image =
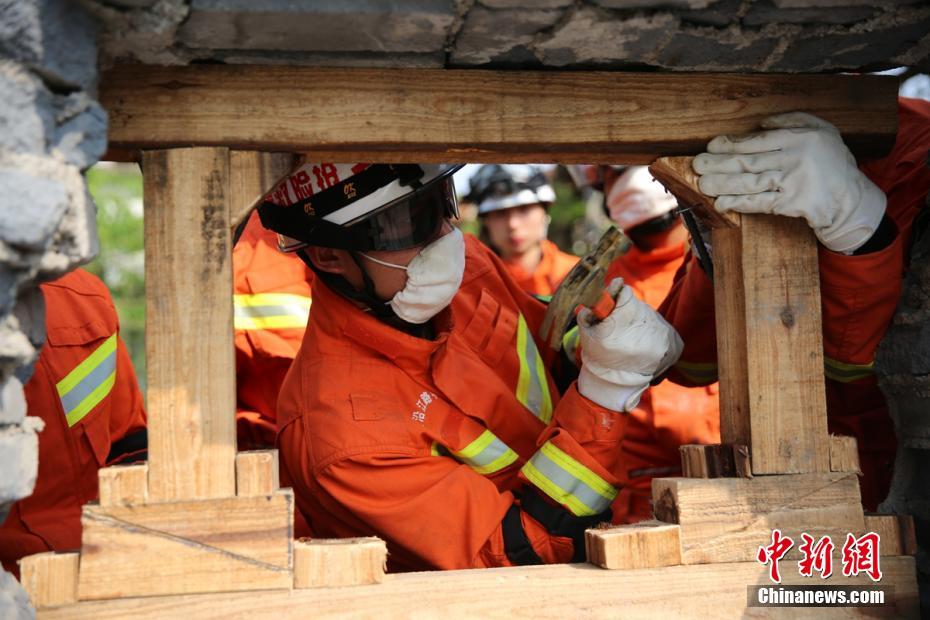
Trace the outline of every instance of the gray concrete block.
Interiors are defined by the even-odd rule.
[[[493,9],[526,9],[530,10],[551,9],[563,9],[573,5],[573,0],[479,0],[478,4],[485,7]]]
[[[696,10],[682,11],[676,13],[682,21],[684,23],[722,27],[739,23],[743,0],[719,0],[712,5],[702,10]]]
[[[875,2],[875,0],[773,0],[775,6],[781,9],[804,8],[839,8],[855,6],[869,6],[880,5],[891,6],[905,4],[914,4],[922,2],[924,0],[887,0],[884,2]]]
[[[426,53],[340,52],[336,53],[318,52],[283,52],[260,50],[199,50],[194,54],[199,58],[217,60],[228,64],[293,65],[324,67],[391,68],[444,68],[447,54],[442,50]]]
[[[456,14],[454,2],[450,0],[395,0],[388,3],[375,0],[337,0],[309,4],[292,0],[266,0],[260,3],[247,0],[192,0],[189,19],[178,30],[178,42],[192,48],[332,52],[336,51],[431,52],[443,49]]]
[[[24,67],[16,62],[0,60],[0,139],[0,150],[12,152],[37,154],[45,152],[46,141],[54,131],[54,120],[51,110],[51,96],[37,77],[33,75]]]
[[[14,59],[40,74],[52,88],[79,89],[93,89],[96,82],[96,24],[77,2],[66,0],[0,0],[0,56]]]
[[[451,54],[451,63],[459,65],[474,65],[492,62],[505,56],[516,48],[528,49],[538,33],[555,25],[563,13],[558,10],[490,10],[476,5],[468,13]]]
[[[22,384],[17,377],[10,377],[0,385],[0,426],[7,425],[20,425],[24,420],[26,413],[26,402]]]
[[[755,37],[751,34],[742,37],[736,36],[721,37],[715,32],[692,31],[679,33],[664,47],[658,57],[658,64],[663,67],[678,69],[724,71],[746,71],[760,65],[775,49],[778,44],[778,39],[774,37]]]
[[[843,25],[856,23],[871,18],[879,10],[876,6],[864,7],[806,8],[790,9],[777,9],[770,5],[761,3],[753,5],[743,18],[742,23],[747,26],[763,26],[769,24],[814,24],[818,23]]]
[[[718,0],[593,0],[595,4],[610,9],[660,9],[664,8],[689,9],[703,9],[715,3]]]
[[[192,58],[176,45],[177,28],[187,18],[189,11],[189,0],[159,0],[130,3],[140,7],[127,9],[126,4],[107,0],[81,0],[101,25],[97,43],[100,51],[100,66],[104,69],[118,62],[134,61],[149,64],[175,65],[188,63]]]
[[[672,14],[639,15],[622,19],[598,9],[584,7],[575,12],[567,22],[559,26],[549,37],[535,45],[535,52],[547,66],[562,66],[580,64],[636,63],[647,62],[662,45],[664,41],[673,35],[679,22]]]
[[[0,381],[5,382],[22,366],[30,364],[38,357],[38,351],[19,327],[18,320],[14,317],[10,315],[0,318]],[[16,378],[25,384],[26,378],[17,373]],[[0,466],[0,472],[4,471]]]
[[[14,576],[0,568],[0,618],[7,620],[35,620],[36,616],[35,610],[31,607],[28,595]],[[5,510],[0,515],[0,519],[5,518]]]
[[[22,425],[8,426],[0,426],[0,471],[5,472],[0,478],[0,502],[20,499],[31,494],[36,480],[38,464],[38,432],[44,428],[44,422],[38,417],[26,417]]]
[[[56,128],[51,149],[52,154],[66,162],[84,170],[96,163],[105,152],[107,147],[107,114],[99,103],[82,91],[65,96],[55,98],[55,112]]]
[[[68,191],[60,182],[53,179],[38,177],[23,170],[0,168],[0,213],[5,214],[0,220],[0,239],[13,246],[32,251],[42,251],[48,244],[50,239],[60,224],[68,206]]]

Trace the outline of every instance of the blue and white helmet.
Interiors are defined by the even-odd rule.
[[[556,196],[541,167],[536,165],[496,164],[488,164],[480,167],[470,179],[470,191],[467,198],[471,201],[477,203],[479,216],[492,212],[527,205],[537,204],[548,206],[555,202]]]

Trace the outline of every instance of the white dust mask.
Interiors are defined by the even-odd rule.
[[[465,265],[464,239],[460,230],[455,228],[450,232],[422,248],[406,267],[377,259],[362,253],[365,258],[382,265],[407,271],[407,281],[404,287],[388,302],[398,317],[410,323],[419,324],[425,323],[450,304],[461,284]]]

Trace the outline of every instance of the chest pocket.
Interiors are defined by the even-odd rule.
[[[56,381],[55,388],[67,426],[80,431],[89,443],[99,465],[105,464],[109,449],[109,422],[111,403],[110,395],[117,380],[117,333],[101,323],[92,323],[79,327],[63,327],[49,328],[47,336],[49,348],[42,354],[51,357],[49,366]]]
[[[505,353],[512,350],[518,322],[518,315],[510,309],[502,306],[487,289],[483,289],[477,306],[463,333],[465,341],[481,358],[488,365],[494,367],[501,363]],[[511,360],[503,359],[504,364]]]

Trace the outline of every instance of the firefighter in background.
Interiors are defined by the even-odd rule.
[[[32,376],[24,386],[28,415],[42,418],[45,427],[39,434],[38,474],[33,494],[14,503],[0,530],[0,558],[5,569],[18,576],[17,559],[40,552],[78,550],[81,545],[81,514],[83,505],[98,498],[98,469],[104,466],[129,463],[147,458],[146,418],[142,397],[129,355],[119,335],[118,317],[108,290],[98,277],[80,269],[40,286],[45,302],[46,342],[41,351]]]
[[[689,235],[674,210],[678,203],[651,175],[646,167],[578,166],[570,168],[574,179],[585,179],[590,186],[601,180],[607,215],[632,241],[630,249],[609,267],[607,283],[618,277],[643,301],[657,309],[670,291],[676,272],[682,264],[689,245]],[[629,480],[614,505],[615,518],[620,522],[629,523],[652,518],[652,478],[681,475],[680,446],[693,443],[706,444],[720,443],[718,383],[690,388],[666,381],[648,390],[630,416],[622,446],[621,460]]]
[[[278,405],[279,443],[283,468],[292,480],[298,506],[321,537],[378,536],[387,541],[391,569],[457,568],[584,560],[583,530],[611,517],[610,508],[621,482],[616,465],[626,417],[651,379],[677,358],[678,338],[661,317],[624,287],[610,316],[595,325],[588,311],[580,314],[583,367],[578,380],[560,395],[551,372],[560,358],[537,337],[546,306],[518,287],[499,258],[473,237],[465,237],[448,222],[457,212],[450,168],[430,165],[318,165],[332,172],[329,183],[319,187],[305,164],[268,196],[259,209],[264,225],[286,236],[282,247],[296,253],[314,269],[313,303],[304,342],[285,380]],[[292,196],[289,185],[303,178],[313,186]]]
[[[311,303],[312,272],[295,256],[280,252],[277,247],[277,235],[261,226],[257,212],[253,211],[248,217],[233,249],[234,287],[234,317],[237,387],[237,434],[239,451],[274,448],[277,429],[275,411],[280,387],[302,341]]]
[[[828,427],[832,434],[856,436],[860,460],[862,501],[866,509],[873,511],[888,492],[897,443],[886,403],[874,376],[874,352],[890,322],[901,292],[901,278],[910,248],[912,223],[924,207],[930,184],[930,169],[925,165],[930,143],[930,102],[901,98],[899,102],[899,127],[896,144],[888,156],[857,165],[835,127],[820,119],[800,112],[765,119],[762,132],[749,137],[716,137],[693,163],[702,191],[716,197],[715,209],[754,213],[771,213],[805,218],[818,236],[823,321]],[[678,273],[671,292],[661,308],[664,315],[680,330],[686,347],[670,377],[687,385],[703,385],[716,380],[716,335],[712,284],[692,256]]]
[[[551,295],[578,260],[576,256],[563,252],[547,238],[549,219],[548,210],[557,197],[539,165],[504,165],[490,164],[481,166],[470,179],[469,201],[476,203],[482,228],[482,237],[502,259],[512,277],[522,289],[536,295]]]

